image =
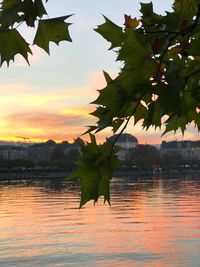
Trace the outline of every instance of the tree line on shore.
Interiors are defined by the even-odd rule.
[[[179,168],[196,166],[200,165],[198,160],[193,158],[189,159],[185,159],[179,152],[171,151],[173,152],[163,153],[158,149],[154,146],[150,145],[139,145],[135,148],[133,148],[129,150],[122,165],[123,167],[124,168],[140,170],[147,169],[156,169],[160,168],[164,169],[175,168]]]
[[[80,154],[80,152],[76,149],[70,149],[67,155],[63,153],[62,149],[56,147],[52,152],[49,160],[43,160],[35,162],[35,161],[28,159],[8,159],[0,158],[0,170],[7,169],[17,169],[38,168],[58,168],[67,169],[71,170],[75,168],[75,163],[78,158]]]
[[[198,166],[199,164],[198,160],[193,159],[189,160],[184,159],[182,155],[177,152],[162,154],[159,149],[154,146],[150,145],[145,145],[139,144],[134,148],[128,149],[124,158],[121,162],[121,169],[124,170],[128,169],[137,170],[146,170],[160,168],[167,168],[165,169],[174,168],[194,166]],[[44,160],[36,162],[28,159],[19,159],[11,160],[0,158],[0,170],[9,169],[17,169],[40,168],[55,168],[73,170],[76,166],[76,162],[79,158],[80,154],[80,151],[76,149],[71,149],[66,155],[60,147],[55,147],[51,154],[50,159],[45,161]]]

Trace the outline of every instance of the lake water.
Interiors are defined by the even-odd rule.
[[[101,200],[95,207],[90,201],[84,208],[79,209],[79,190],[75,184],[47,181],[42,184],[38,181],[0,183],[0,267],[49,266],[75,266],[79,267],[92,266],[121,266],[126,267],[133,266],[158,267],[165,266],[196,267],[200,266],[200,179],[185,178],[179,179],[162,179],[158,178],[151,179],[114,178],[111,185],[112,199],[112,206],[103,205]]]

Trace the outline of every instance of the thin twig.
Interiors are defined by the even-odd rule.
[[[144,33],[154,34],[159,33],[164,33],[173,34],[169,40],[167,45],[163,51],[159,58],[159,63],[156,74],[154,79],[156,83],[157,82],[161,69],[162,64],[165,56],[169,48],[172,44],[175,38],[176,38],[180,35],[184,36],[190,32],[192,33],[194,29],[198,26],[198,24],[200,17],[200,5],[198,5],[198,9],[196,17],[193,24],[187,27],[182,31],[178,32],[168,31],[153,31],[155,32],[148,31]]]
[[[156,74],[154,79],[155,81],[156,82],[157,82],[160,72],[162,64],[163,63],[164,57],[166,54],[168,50],[168,49],[171,45],[174,40],[177,36],[175,35],[176,36],[172,36],[169,41],[167,45],[161,55],[159,59],[160,59]]]
[[[170,34],[174,34],[178,35],[181,33],[179,32],[173,31],[161,30],[159,31],[145,31],[146,34],[163,34],[161,33]]]
[[[193,31],[198,24],[198,22],[200,18],[200,3],[198,6],[198,9],[196,17],[193,24],[185,28],[181,33],[182,35],[186,35],[188,33]]]
[[[143,96],[141,96],[138,100],[138,101],[136,105],[133,110],[132,114],[128,117],[125,124],[121,130],[117,135],[112,144],[111,151],[109,156],[108,159],[110,159],[112,155],[114,147],[116,143],[119,138],[123,133],[127,126],[130,120],[136,111],[138,107]]]
[[[163,61],[166,54],[169,48],[172,44],[175,38],[176,38],[180,35],[185,35],[190,32],[192,33],[192,32],[196,27],[200,18],[200,5],[198,5],[198,11],[195,20],[193,24],[186,28],[182,31],[178,32],[174,31],[153,31],[155,32],[146,31],[144,32],[148,34],[165,33],[171,35],[173,34],[169,40],[168,43],[159,58],[159,63],[156,74],[154,80],[157,82],[160,72]],[[138,101],[131,115],[128,117],[124,126],[114,140],[112,144],[111,151],[109,158],[112,156],[113,150],[116,143],[119,138],[126,128],[130,120],[136,111],[139,105],[142,98],[142,96]],[[186,77],[185,81],[186,81],[194,75],[199,72],[200,72],[200,70],[196,70],[196,71]]]

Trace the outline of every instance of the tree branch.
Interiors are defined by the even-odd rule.
[[[181,33],[182,35],[186,35],[187,33],[191,32],[195,29],[198,24],[198,22],[200,18],[200,3],[198,6],[198,9],[196,17],[193,24],[185,28]]]
[[[198,26],[198,24],[200,17],[200,5],[198,5],[198,9],[196,17],[193,24],[187,27],[182,31],[178,32],[161,30],[162,31],[145,31],[145,33],[153,34],[160,33],[158,34],[165,33],[171,35],[173,34],[169,40],[168,43],[162,53],[159,58],[159,63],[154,80],[156,82],[158,82],[159,75],[160,73],[161,67],[163,63],[164,58],[169,48],[172,44],[175,38],[176,38],[180,35],[184,36],[190,32],[192,33],[194,29]]]
[[[109,156],[108,158],[109,160],[112,155],[113,150],[116,143],[119,138],[123,133],[127,126],[130,120],[136,111],[138,107],[143,96],[141,96],[138,100],[138,101],[134,109],[133,110],[132,114],[128,117],[125,124],[114,140],[112,144],[111,151],[110,155]]]

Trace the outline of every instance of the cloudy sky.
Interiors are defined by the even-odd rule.
[[[88,104],[95,99],[98,94],[96,90],[103,88],[105,84],[102,72],[104,70],[114,77],[118,72],[121,64],[115,62],[116,57],[114,52],[108,51],[109,45],[100,35],[93,30],[96,26],[104,22],[102,14],[106,16],[117,24],[122,26],[124,22],[124,14],[130,15],[137,18],[140,14],[139,12],[140,6],[138,0],[103,0],[99,1],[87,0],[68,0],[49,0],[47,7],[50,17],[60,16],[68,14],[75,14],[67,21],[73,23],[70,27],[70,32],[73,42],[63,42],[58,46],[52,43],[50,46],[51,55],[49,56],[42,50],[32,45],[32,49],[34,53],[29,59],[31,64],[30,68],[21,56],[15,56],[15,63],[11,62],[8,69],[5,63],[1,68],[0,73],[0,140],[20,140],[17,136],[28,137],[32,141],[52,139],[57,140],[67,140],[71,141],[79,136],[86,131],[85,126],[90,125],[95,122],[95,118],[87,114],[96,108]],[[130,125],[126,132],[133,134],[138,138],[140,143],[161,143],[161,132],[150,129],[150,131],[141,131],[141,126],[134,127]],[[162,13],[171,8],[172,0],[153,0],[156,13]],[[197,139],[198,136],[191,126],[186,133],[184,138]],[[29,32],[22,27],[21,32],[26,35],[27,40],[31,43],[33,35],[32,30]],[[162,140],[182,139],[182,135],[178,133],[175,137],[173,134],[165,136]],[[110,132],[106,131],[99,134],[99,140],[103,140]]]

